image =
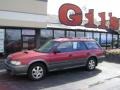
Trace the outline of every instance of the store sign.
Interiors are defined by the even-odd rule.
[[[3,53],[4,51],[4,35],[5,31],[4,33],[5,30],[4,29],[0,29],[0,53]]]
[[[61,23],[62,24],[69,26],[80,26],[82,24],[83,18],[83,13],[81,9],[81,8],[76,5],[68,3],[64,4],[59,8],[59,20]],[[85,13],[85,17],[88,19],[88,23],[84,25],[85,27],[92,28],[98,28],[105,29],[118,30],[119,28],[119,19],[116,17],[112,16],[112,13],[109,13],[108,15],[110,19],[111,20],[107,20],[109,21],[109,26],[106,25],[106,21],[107,21],[105,17],[105,12],[98,13],[98,15],[101,19],[101,23],[98,27],[95,23],[94,25],[94,11],[93,9],[89,9],[89,12],[87,13]],[[69,14],[70,9],[71,10],[74,12],[71,14]]]

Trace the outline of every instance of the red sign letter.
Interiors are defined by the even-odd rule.
[[[66,25],[73,26],[77,26],[81,25],[82,21],[82,12],[80,8],[78,6],[71,4],[67,3],[69,4],[63,4],[59,9],[59,19],[61,23]],[[73,10],[74,11],[73,15],[70,15],[68,16],[69,13],[68,12],[69,10]]]
[[[112,30],[118,30],[119,28],[119,19],[115,17],[112,16],[112,13],[109,13],[110,21],[109,29],[110,28]]]
[[[102,12],[98,14],[101,19],[101,24],[97,27],[103,29],[108,29],[108,27],[106,25],[105,12]]]
[[[94,11],[95,10],[91,9],[90,8],[89,13],[86,13],[85,16],[88,20],[88,23],[84,25],[86,26],[84,27],[95,28],[98,26],[94,24]]]

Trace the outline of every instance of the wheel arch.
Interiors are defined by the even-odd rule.
[[[44,65],[47,71],[48,71],[48,66],[46,62],[42,60],[35,60],[29,63],[28,69],[28,71],[30,67],[34,64],[38,64],[39,63]]]
[[[94,58],[96,62],[96,67],[98,64],[98,60],[96,56],[91,56],[87,59],[90,60],[92,58]]]

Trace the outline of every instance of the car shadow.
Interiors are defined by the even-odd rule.
[[[94,77],[100,73],[101,73],[101,70],[100,69],[96,69],[93,71],[85,71],[85,69],[83,68],[77,68],[73,69],[70,69],[58,71],[50,72],[43,80],[37,81],[32,81],[27,78],[27,76],[11,76],[6,74],[8,73],[4,73],[4,75],[3,75],[5,79],[5,80],[7,83],[10,82],[10,84],[17,86],[15,87],[20,87],[21,90],[23,89],[28,90],[38,90],[52,87],[61,85],[74,82],[86,79],[93,77]],[[22,86],[24,85],[25,87]],[[26,89],[24,88],[27,87]]]

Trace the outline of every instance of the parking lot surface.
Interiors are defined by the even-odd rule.
[[[96,69],[96,70],[89,72],[91,71],[85,71],[85,69],[83,68],[79,68],[66,70],[60,71],[52,72],[47,75],[47,77],[40,81],[31,81],[25,76],[12,76],[8,75],[4,69],[3,67],[0,71],[0,90],[120,90],[120,65],[119,61],[104,61],[104,62],[98,65]]]

